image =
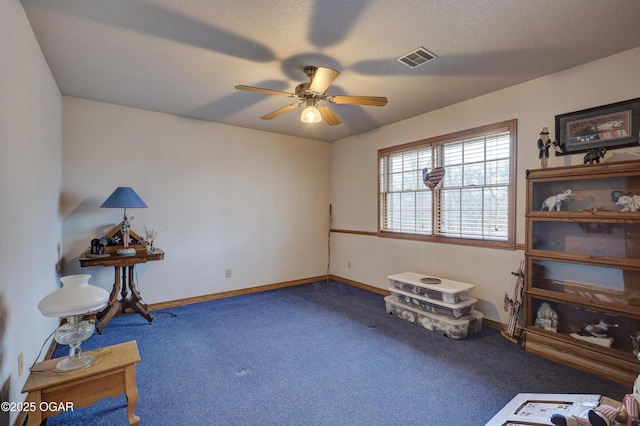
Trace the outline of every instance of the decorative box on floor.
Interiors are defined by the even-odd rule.
[[[589,409],[594,409],[603,403],[618,408],[621,403],[605,396],[588,394],[547,394],[519,393],[509,403],[488,422],[484,426],[535,425],[553,425],[550,419],[553,414],[560,414],[568,417],[575,416],[586,418]]]
[[[470,298],[461,302],[453,304],[435,300],[409,293],[399,290],[394,287],[390,287],[391,296],[399,302],[409,306],[419,308],[427,312],[454,318],[459,318],[471,314],[478,299]]]
[[[403,291],[432,299],[438,300],[449,303],[459,303],[471,297],[470,295],[475,285],[436,277],[429,276],[411,272],[405,272],[388,276],[391,285],[396,288]]]
[[[449,337],[456,339],[462,339],[481,330],[483,314],[473,309],[477,300],[470,295],[475,285],[409,272],[388,276],[392,286],[388,289],[392,294],[384,299],[387,312],[432,331],[440,332]]]
[[[469,334],[475,334],[481,330],[483,314],[481,312],[473,310],[470,314],[457,319],[443,315],[434,314],[429,312],[400,303],[392,296],[388,296],[384,298],[387,312],[412,323],[419,325],[428,330],[442,333],[446,336],[455,339],[463,339]]]

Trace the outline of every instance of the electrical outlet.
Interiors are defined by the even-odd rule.
[[[349,268],[351,268],[352,264],[350,260],[347,262],[348,269]]]
[[[226,269],[226,278],[230,278],[232,275],[232,270],[230,269]]]
[[[22,376],[21,375],[23,371],[23,353],[21,352],[18,357],[18,376]]]

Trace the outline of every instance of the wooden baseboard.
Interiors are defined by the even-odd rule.
[[[213,300],[248,294],[266,291],[275,289],[288,287],[311,283],[326,280],[328,276],[317,276],[308,278],[283,282],[264,285],[260,286],[241,289],[209,294],[164,302],[155,303],[149,305],[149,311],[166,309],[181,306]]]
[[[330,275],[330,279],[338,281],[342,283],[346,284],[366,290],[372,292],[387,296],[391,294],[388,290],[355,281],[342,277],[334,275]]]

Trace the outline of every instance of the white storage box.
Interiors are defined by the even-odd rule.
[[[424,311],[437,314],[444,315],[454,318],[460,318],[471,313],[477,300],[474,298],[469,298],[461,302],[453,304],[420,296],[400,290],[394,287],[390,287],[391,296],[400,302],[407,305],[424,310]]]
[[[391,285],[400,290],[416,294],[421,296],[443,301],[449,303],[458,303],[471,297],[470,295],[475,285],[421,274],[410,272],[406,272],[388,276]],[[430,278],[440,279],[440,283],[434,284],[430,284],[421,280]]]
[[[430,313],[399,303],[391,295],[384,298],[387,312],[412,323],[419,325],[428,330],[442,333],[446,336],[455,339],[463,339],[469,334],[473,334],[481,332],[483,315],[480,311],[471,311],[471,314],[458,319]]]

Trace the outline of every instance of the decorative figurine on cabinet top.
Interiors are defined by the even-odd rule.
[[[537,327],[542,328],[548,331],[557,332],[557,328],[559,322],[557,313],[553,310],[548,302],[543,302],[537,311],[537,315],[536,320],[534,325]]]
[[[619,211],[624,212],[636,212],[640,210],[640,196],[634,195],[630,192],[625,194],[622,190],[615,190],[610,193],[611,200],[617,205],[620,205],[624,207]]]
[[[555,210],[556,211],[560,211],[561,206],[561,202],[566,200],[569,197],[574,195],[570,189],[566,189],[563,193],[554,195],[547,198],[543,201],[541,208],[542,212],[544,209],[551,211]]]
[[[592,149],[588,150],[584,157],[583,162],[583,164],[593,164],[593,162],[599,163],[601,158],[605,159],[604,158],[605,153],[606,155],[606,148],[604,147],[600,147],[602,148]]]
[[[558,142],[549,140],[549,134],[548,127],[543,127],[539,135],[540,137],[537,142],[537,145],[539,153],[540,167],[543,168],[547,168],[548,164],[549,151],[551,146],[553,146],[554,151],[562,153],[562,148]]]
[[[537,142],[537,146],[539,151],[540,168],[546,168],[548,164],[549,150],[551,143],[549,136],[548,127],[543,127],[539,135],[540,137]]]

